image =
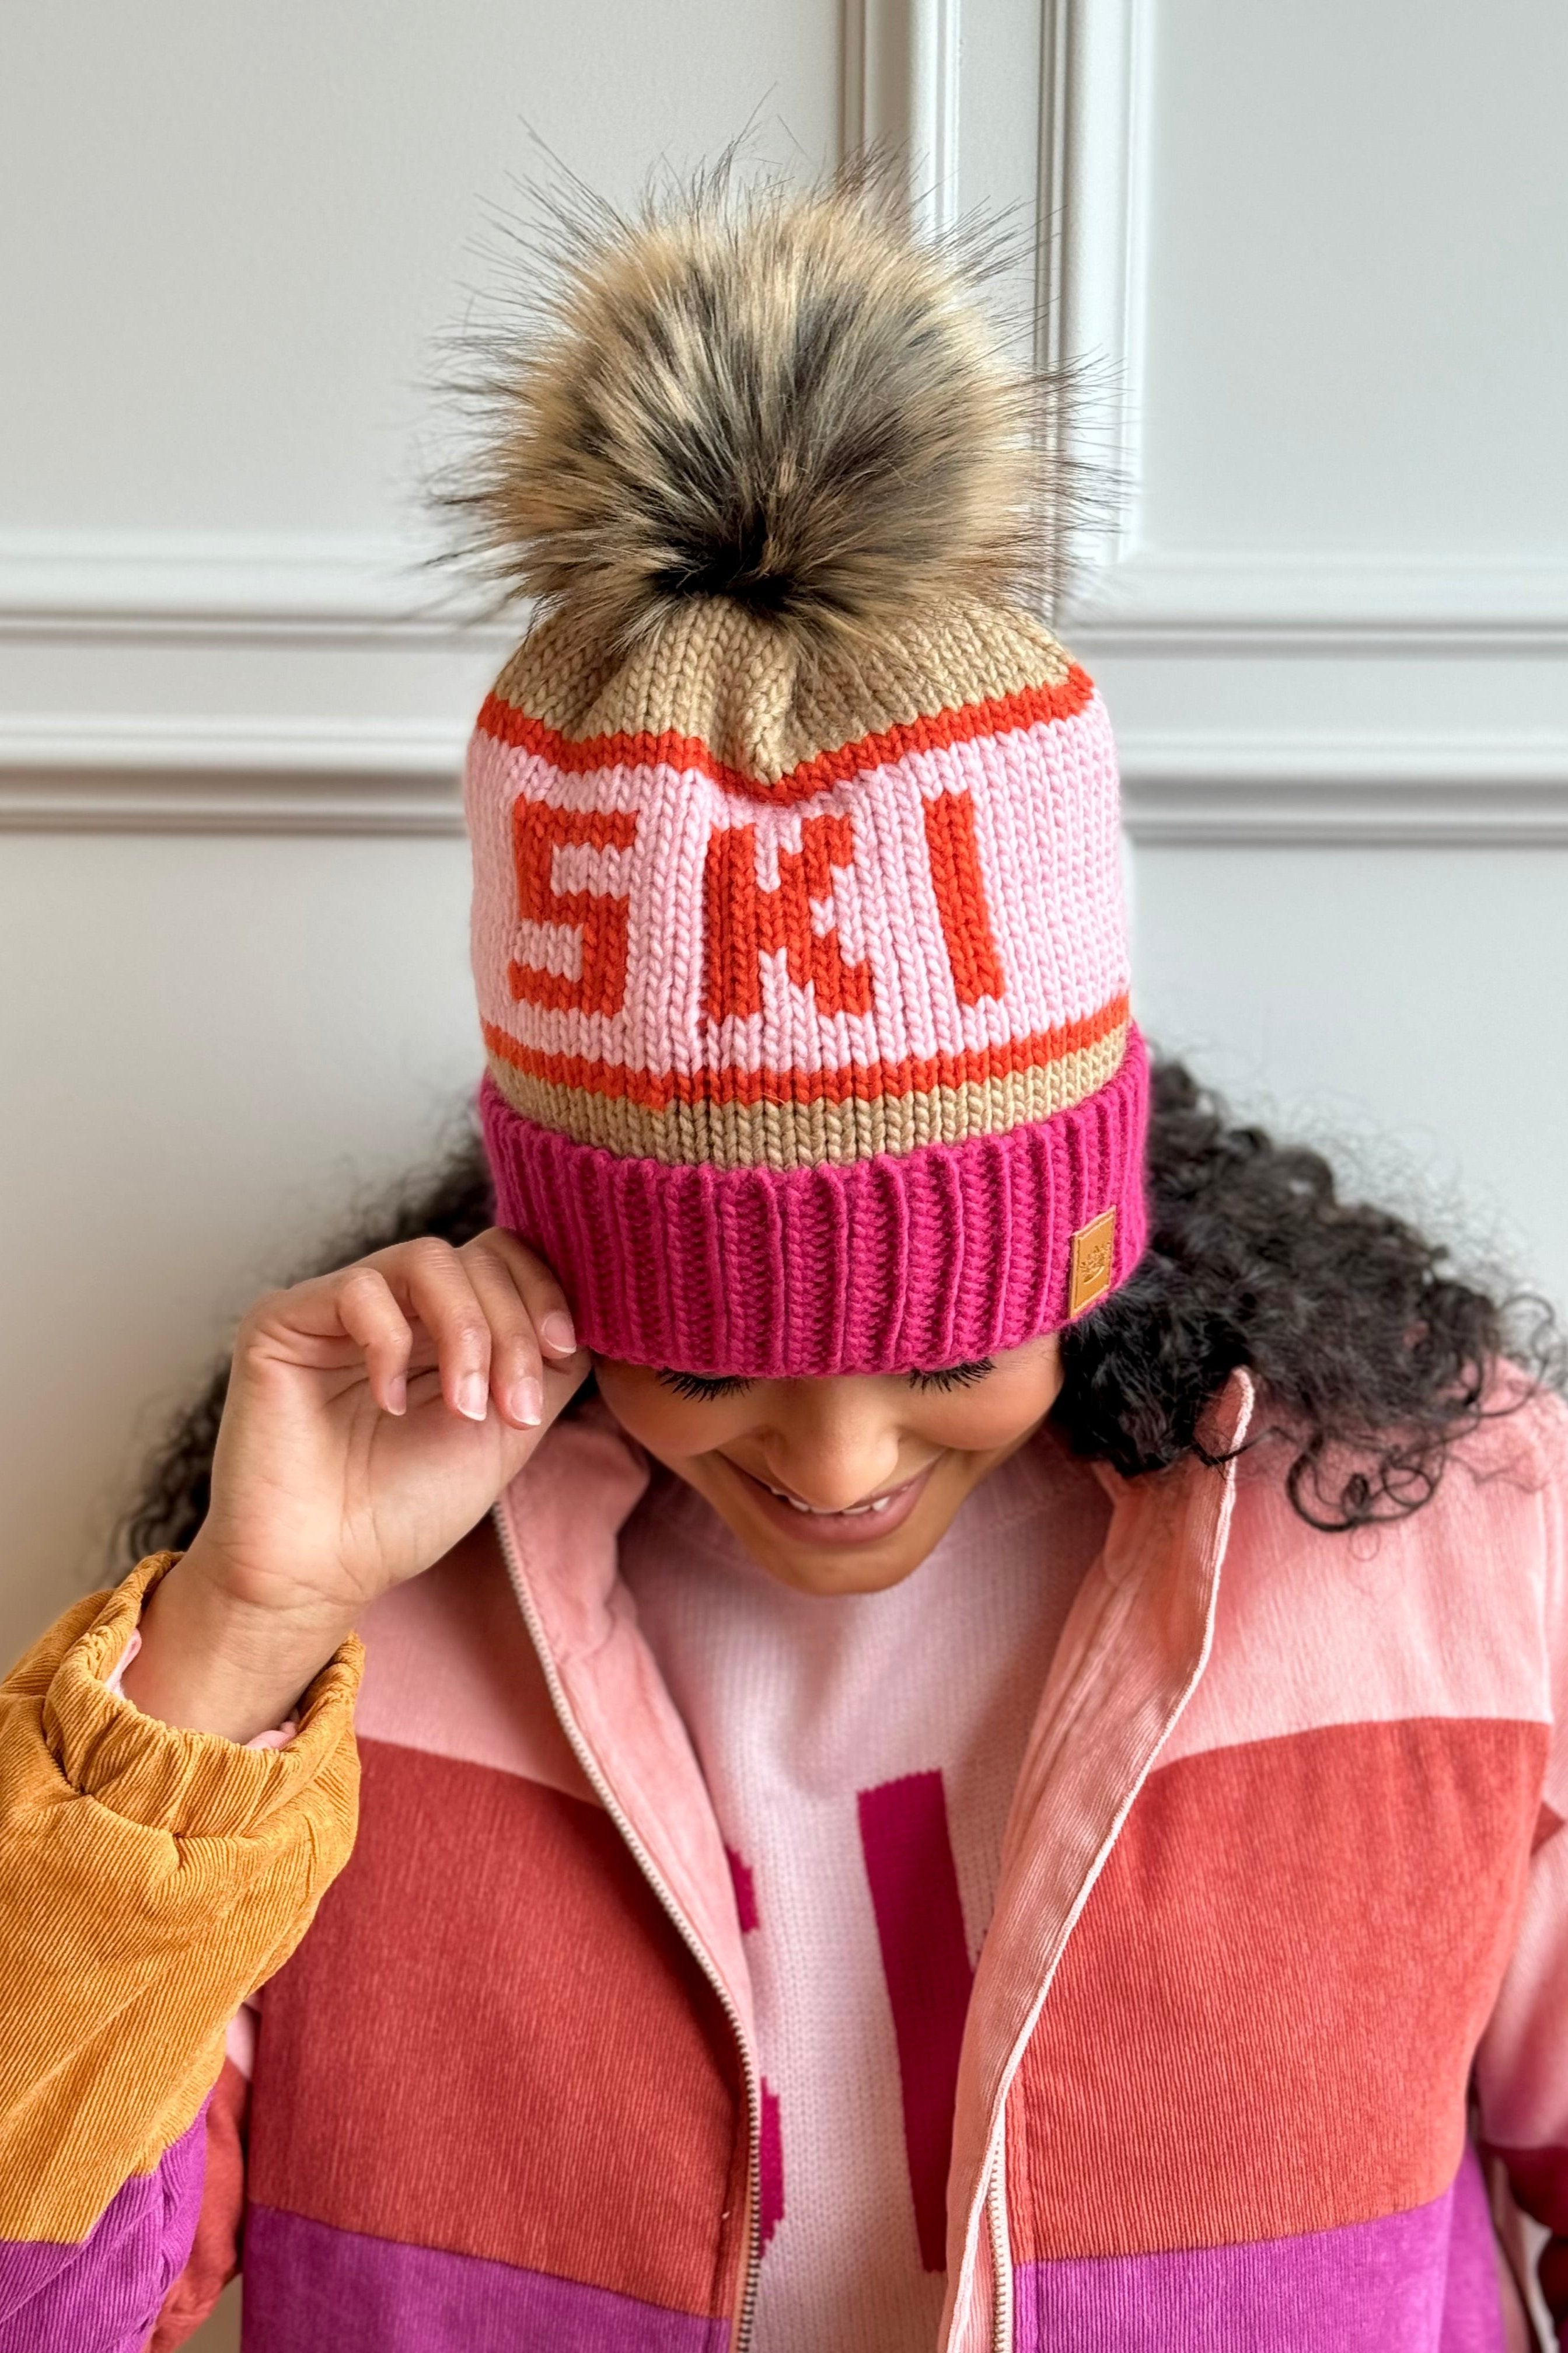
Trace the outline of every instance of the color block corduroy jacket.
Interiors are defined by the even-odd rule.
[[[756,2103],[744,1947],[731,1876],[698,1767],[616,1574],[616,1534],[646,1475],[626,1442],[592,1412],[559,1426],[487,1523],[436,1569],[378,1603],[357,1645],[317,1679],[292,1743],[268,1754],[158,1725],[104,1686],[161,1561],[69,1611],[13,1673],[0,1705],[0,2346],[5,2353],[132,2353],[181,2343],[243,2259],[247,2353],[734,2353],[747,2337],[758,2262]],[[1530,2341],[1506,2253],[1520,2206],[1568,2234],[1568,1455],[1562,1409],[1542,1401],[1487,1429],[1412,1519],[1355,1538],[1315,1534],[1289,1510],[1276,1443],[1222,1471],[1196,1461],[1111,1490],[1110,1536],[1078,1597],[1043,1693],[1012,1809],[996,1910],[977,1968],[952,2106],[944,2344],[951,2353],[1485,2353]],[[1553,2241],[1541,2264],[1548,2297],[1568,2315],[1568,2260]],[[1237,1379],[1209,1434],[1223,1442],[1247,1411]]]

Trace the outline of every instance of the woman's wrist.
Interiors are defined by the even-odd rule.
[[[198,1537],[191,1551],[167,1572],[148,1598],[140,1623],[141,1649],[126,1669],[121,1685],[123,1695],[143,1713],[174,1727],[218,1735],[241,1746],[281,1725],[293,1712],[302,1692],[331,1659],[351,1629],[323,1613],[279,1610],[236,1599],[203,1573]]]

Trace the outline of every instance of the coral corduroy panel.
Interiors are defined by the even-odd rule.
[[[356,2233],[506,2263],[701,2316],[728,2310],[740,2259],[746,2155],[743,2105],[728,2031],[708,1989],[604,1812],[560,1792],[482,1766],[367,1740],[359,1843],[297,1958],[268,1988],[258,2058],[249,2189],[252,2200]]]
[[[147,2353],[172,2353],[207,2315],[226,2283],[238,2268],[245,2200],[245,2145],[249,2094],[248,2082],[231,2058],[226,2058],[205,2115],[205,2170],[194,2241],[185,2267],[166,2295]]]
[[[1372,2221],[1426,2204],[1447,2189],[1462,2155],[1470,2063],[1510,1952],[1548,1735],[1533,1722],[1434,1718],[1341,1725],[1201,1753],[1158,1770],[1140,1795],[1068,1946],[1014,2085],[1009,2196],[1017,2260],[1127,2255],[1279,2238]]]

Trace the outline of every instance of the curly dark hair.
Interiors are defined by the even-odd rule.
[[[1320,1531],[1342,1532],[1409,1514],[1434,1495],[1454,1446],[1489,1418],[1513,1409],[1538,1388],[1563,1386],[1564,1346],[1548,1307],[1529,1296],[1497,1297],[1450,1271],[1448,1251],[1387,1210],[1340,1199],[1331,1168],[1316,1151],[1278,1144],[1259,1126],[1230,1124],[1224,1104],[1175,1060],[1154,1066],[1148,1162],[1152,1218],[1148,1251],[1130,1282],[1062,1335],[1066,1377],[1054,1416],[1077,1452],[1135,1477],[1204,1451],[1199,1433],[1204,1410],[1235,1368],[1249,1368],[1266,1402],[1265,1427],[1290,1446],[1286,1488],[1297,1514]],[[189,1543],[207,1508],[212,1456],[228,1376],[226,1362],[173,1425],[120,1532],[130,1556]],[[470,1132],[435,1178],[413,1187],[317,1261],[317,1271],[426,1232],[461,1245],[493,1221],[490,1187],[478,1134]],[[1498,1366],[1517,1367],[1520,1378],[1499,1383]]]

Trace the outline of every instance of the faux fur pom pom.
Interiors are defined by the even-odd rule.
[[[447,496],[472,555],[506,588],[572,614],[607,644],[629,647],[686,599],[718,596],[742,602],[803,642],[882,630],[918,606],[956,593],[1005,596],[1016,587],[1040,531],[1037,386],[999,357],[976,299],[986,259],[974,238],[942,249],[921,245],[902,225],[885,174],[861,169],[811,192],[736,192],[725,169],[695,188],[651,201],[630,221],[582,200],[557,219],[543,289],[529,287],[530,330],[490,347],[479,385],[484,428],[479,451]]]

